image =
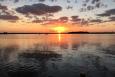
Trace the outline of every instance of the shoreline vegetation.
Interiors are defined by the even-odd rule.
[[[71,32],[59,33],[47,33],[49,32],[43,33],[39,33],[41,32],[37,33],[34,33],[30,32],[32,33],[26,32],[1,32],[0,34],[115,34],[115,32]]]

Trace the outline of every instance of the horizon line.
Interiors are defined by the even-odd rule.
[[[0,34],[115,34],[115,32],[88,32],[80,31],[78,32],[64,32],[60,33],[56,32],[58,33],[52,32],[0,32]]]

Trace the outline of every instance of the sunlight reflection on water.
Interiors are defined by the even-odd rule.
[[[86,77],[115,77],[115,73],[114,75],[115,69],[115,35],[97,35],[93,34],[85,35],[87,34],[80,35],[56,34],[58,35],[53,34],[55,35],[0,35],[0,69],[4,69],[2,70],[0,70],[0,75],[2,75],[2,77],[27,77],[25,76],[32,77],[64,77],[62,76],[71,77],[80,77],[80,73],[85,73],[86,75]]]

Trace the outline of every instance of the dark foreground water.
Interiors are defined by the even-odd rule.
[[[104,34],[97,35],[93,34],[85,35],[87,34],[81,35],[64,35],[59,34],[55,35],[0,35],[0,77],[115,77],[115,35],[113,34],[110,35]]]

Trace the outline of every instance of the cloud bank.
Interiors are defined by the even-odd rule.
[[[62,7],[60,6],[50,6],[45,4],[39,3],[37,4],[29,5],[25,5],[21,7],[16,8],[16,11],[25,15],[30,15],[28,14],[37,15],[41,15],[49,13],[54,13],[58,12],[62,10]]]

